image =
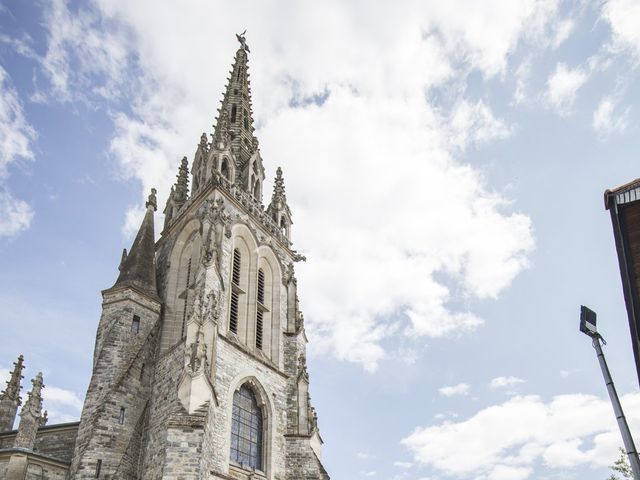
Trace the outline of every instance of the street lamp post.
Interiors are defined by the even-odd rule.
[[[616,418],[623,440],[625,448],[633,474],[634,480],[640,480],[640,463],[634,442],[630,431],[612,378],[602,349],[601,342],[607,345],[602,336],[597,332],[596,325],[597,314],[585,306],[581,306],[580,323],[580,331],[591,337],[593,346],[596,351],[597,356]]]

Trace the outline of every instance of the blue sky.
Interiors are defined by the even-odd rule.
[[[43,370],[51,422],[77,419],[89,377],[95,330],[100,312],[100,291],[115,281],[121,249],[130,245],[149,187],[156,186],[163,204],[183,154],[191,160],[201,133],[210,132],[236,46],[235,34],[247,28],[254,112],[268,179],[282,166],[293,216],[293,245],[309,259],[298,267],[300,297],[309,336],[311,388],[325,445],[323,461],[334,479],[604,479],[621,443],[590,342],[576,330],[580,303],[597,310],[608,358],[633,430],[640,436],[640,403],[608,211],[604,210],[602,192],[638,177],[640,2],[623,0],[601,2],[544,0],[417,2],[283,2],[186,2],[177,9],[171,3],[116,0],[0,2],[0,312],[0,372],[4,377],[18,353],[26,355],[26,380]]]

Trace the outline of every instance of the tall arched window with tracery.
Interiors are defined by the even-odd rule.
[[[254,392],[245,383],[234,393],[233,402],[231,433],[230,458],[232,462],[234,462],[242,466],[257,470],[262,470],[263,417],[261,409],[257,402]]]

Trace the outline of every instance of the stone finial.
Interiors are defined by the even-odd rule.
[[[28,398],[23,408],[21,415],[23,414],[25,409],[30,410],[39,417],[41,415],[42,399],[42,390],[45,386],[43,382],[43,377],[42,372],[38,372],[38,373],[34,379],[32,379],[32,388],[30,392],[28,392]]]
[[[20,355],[14,365],[10,378],[4,391],[0,392],[0,431],[12,430],[18,408],[21,403],[20,391],[21,387],[22,372],[24,368],[24,356]]]
[[[4,391],[0,392],[0,399],[9,397],[18,399],[20,405],[20,399],[19,392],[21,388],[20,381],[23,377],[22,375],[22,371],[24,368],[24,359],[23,355],[19,355],[16,362],[13,363],[14,367],[13,371],[11,373],[10,379],[6,382],[7,386]]]
[[[276,203],[278,200],[286,204],[286,199],[284,181],[282,173],[282,168],[278,167],[276,172],[276,176],[274,180],[274,189],[272,197],[272,203]]]
[[[155,188],[151,188],[151,192],[149,196],[148,195],[148,200],[145,204],[145,208],[153,207],[153,211],[157,211],[157,200],[156,195],[157,191]]]
[[[199,145],[202,149],[207,150],[208,143],[207,138],[207,136],[205,132],[204,131],[201,135]]]
[[[174,198],[177,203],[181,206],[188,198],[188,187],[189,181],[188,174],[189,176],[188,161],[186,156],[182,158],[178,173],[174,191]],[[205,138],[205,144],[206,142],[206,136]]]
[[[28,393],[28,398],[24,405],[20,414],[20,421],[14,444],[14,447],[32,450],[35,443],[36,434],[38,429],[41,425],[42,419],[42,390],[44,387],[42,373],[38,372],[37,376],[32,381],[33,388]]]

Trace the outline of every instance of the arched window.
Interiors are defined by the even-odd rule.
[[[257,200],[259,200],[260,196],[260,182],[258,181],[256,181],[254,186],[253,189],[253,197]]]
[[[230,460],[244,467],[248,467],[256,470],[262,470],[262,438],[263,434],[262,430],[263,420],[261,410],[257,403],[255,395],[251,389],[245,384],[240,387],[234,394],[233,401],[231,432]]]
[[[239,299],[241,264],[241,255],[239,249],[234,249],[233,253],[232,268],[232,288],[230,305],[229,328],[232,332],[237,333],[238,331],[238,321]]]

